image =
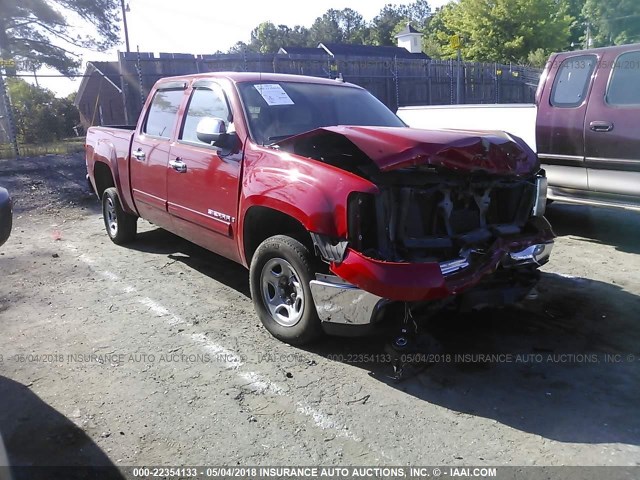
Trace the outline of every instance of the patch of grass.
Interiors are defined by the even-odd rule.
[[[82,152],[84,149],[84,137],[75,137],[52,143],[44,144],[19,144],[20,157],[31,157],[42,156],[51,154],[60,155]],[[7,143],[0,143],[0,159],[4,159],[15,158],[12,145]]]

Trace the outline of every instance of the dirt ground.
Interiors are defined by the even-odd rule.
[[[551,262],[543,268],[539,298],[512,308],[465,315],[443,314],[428,320],[425,327],[441,344],[431,365],[414,365],[400,383],[393,380],[391,367],[384,359],[386,338],[332,339],[309,348],[293,348],[275,340],[261,327],[250,302],[247,270],[142,221],[138,241],[125,248],[113,245],[105,234],[98,202],[86,188],[82,156],[48,157],[0,162],[0,185],[9,189],[15,199],[14,234],[0,250],[0,430],[12,463],[22,465],[337,465],[640,465],[640,255],[640,215],[626,212],[555,204],[547,212],[558,236]]]

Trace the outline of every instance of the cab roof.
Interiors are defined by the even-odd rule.
[[[328,85],[333,85],[363,88],[353,84],[341,81],[327,78],[300,75],[271,73],[249,72],[209,72],[196,74],[169,77],[165,77],[157,81],[157,86],[162,86],[167,83],[172,84],[181,82],[192,83],[196,81],[203,80],[225,79],[234,83],[257,82],[286,82],[309,83]]]

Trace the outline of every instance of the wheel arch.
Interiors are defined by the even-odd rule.
[[[303,244],[314,255],[314,249],[310,233],[300,221],[289,215],[273,208],[264,206],[252,206],[247,211],[244,217],[243,226],[243,234],[242,251],[247,266],[250,265],[253,256],[259,245],[266,239],[276,235],[287,235]]]
[[[116,187],[116,186],[113,174],[109,165],[104,162],[100,161],[96,161],[94,165],[94,171],[93,173],[95,181],[95,187],[96,193],[100,199],[106,189],[112,187]]]

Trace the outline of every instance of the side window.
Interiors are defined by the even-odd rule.
[[[229,111],[221,88],[213,88],[215,89],[201,88],[195,89],[190,100],[180,138],[185,141],[201,143],[197,138],[196,129],[199,122],[206,117],[212,117],[222,119],[228,125]]]
[[[167,138],[170,138],[176,119],[178,110],[184,94],[184,90],[158,90],[155,95],[150,106],[146,121],[143,128],[143,132],[150,135]]]
[[[626,53],[620,55],[615,62],[606,95],[606,102],[610,105],[619,106],[636,105],[640,105],[640,50]]]
[[[597,59],[594,55],[582,55],[568,58],[563,61],[557,71],[551,94],[551,105],[559,107],[576,107],[582,104],[585,98]]]

